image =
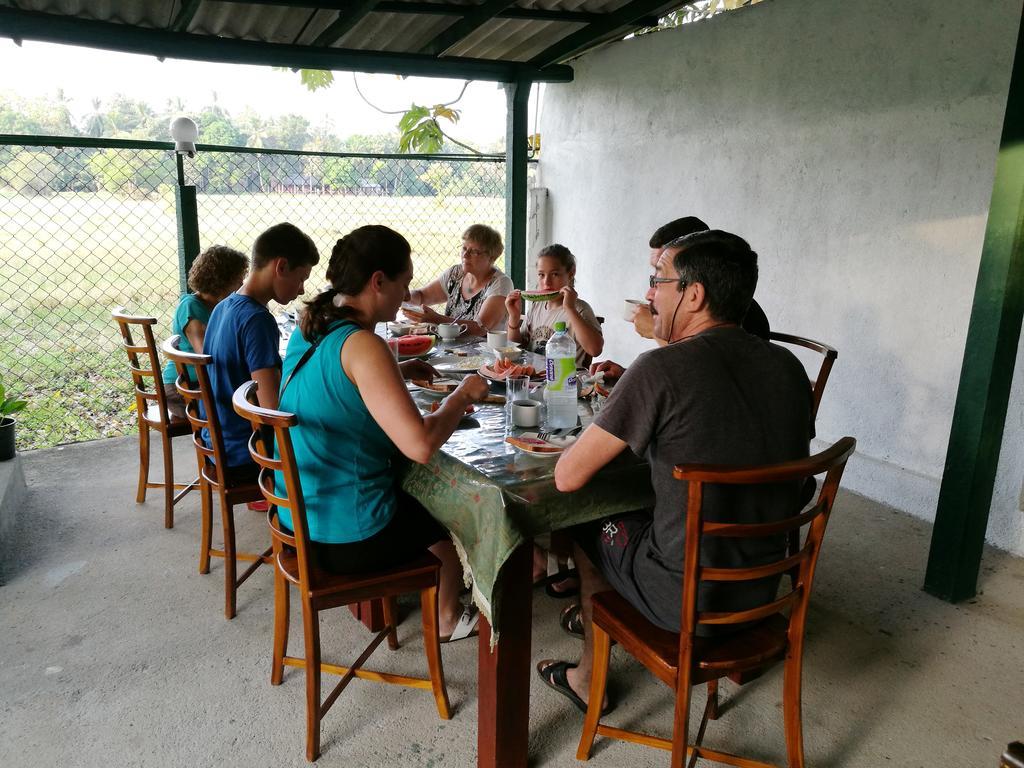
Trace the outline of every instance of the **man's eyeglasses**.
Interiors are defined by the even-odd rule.
[[[680,292],[684,289],[688,282],[680,278],[673,278],[659,277],[655,275],[651,275],[649,278],[649,288],[654,289],[658,284],[671,283],[678,283]]]

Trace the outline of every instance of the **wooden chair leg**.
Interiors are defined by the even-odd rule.
[[[594,740],[600,720],[601,709],[605,696],[610,653],[610,639],[608,634],[599,626],[592,624],[593,634],[593,663],[587,709],[576,756],[578,760],[589,760]]]
[[[137,494],[137,503],[141,503],[145,502],[146,498],[149,470],[150,456],[150,439],[149,428],[144,422],[140,422],[139,429],[139,476]]]
[[[306,752],[307,760],[314,761],[320,756],[320,708],[321,658],[318,614],[307,599],[303,599],[302,611],[303,615],[305,654],[306,692]]]
[[[236,595],[237,591],[236,576],[237,563],[236,558],[236,542],[233,512],[233,506],[226,503],[225,499],[221,496],[222,522],[224,540],[225,586],[225,615],[227,619],[233,619],[236,614]]]
[[[199,574],[208,574],[210,566],[210,551],[212,544],[212,509],[213,503],[211,486],[200,473],[201,516],[201,534],[199,568]]]
[[[801,680],[802,672],[802,654],[798,651],[794,654],[792,650],[790,655],[786,660],[784,669],[783,698],[784,725],[788,762],[788,768],[804,768],[804,748],[802,734]]]
[[[271,679],[271,685],[280,685],[283,679],[284,665],[283,661],[287,651],[290,616],[290,585],[274,562],[275,575],[274,580],[274,626],[273,649],[273,663]]]
[[[432,688],[438,712],[440,718],[446,720],[450,719],[450,704],[447,692],[440,647],[440,642],[438,612],[438,588],[434,586],[420,593],[424,645]]]
[[[708,711],[708,720],[717,720],[720,714],[719,709],[719,679],[707,681],[707,694],[710,704]]]
[[[165,432],[161,432],[161,439],[163,450],[164,480],[165,510],[165,528],[169,529],[173,528],[174,520],[174,497],[175,493],[173,467],[173,453],[171,445],[171,437]]]
[[[389,628],[388,636],[388,645],[391,650],[395,650],[399,648],[399,644],[397,636],[397,607],[394,595],[383,599],[383,608],[385,623]]]
[[[686,765],[687,751],[689,740],[689,719],[692,690],[689,674],[685,674],[685,670],[681,670],[677,683],[673,730],[671,757],[669,765],[673,768],[682,768]]]

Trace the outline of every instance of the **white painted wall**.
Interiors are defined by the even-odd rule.
[[[546,87],[542,116],[543,147],[538,185],[548,188],[552,239],[569,245],[580,260],[579,293],[606,317],[607,355],[626,364],[647,347],[619,317],[622,297],[642,297],[648,272],[646,240],[658,224],[689,213],[746,237],[760,254],[761,279],[757,294],[774,328],[827,341],[841,351],[819,413],[818,436],[828,441],[850,433],[859,439],[859,454],[847,471],[845,486],[932,520],[943,466],[988,206],[1022,0],[980,0],[966,14],[961,0],[774,0],[697,24],[617,43],[575,61],[575,82]],[[1019,370],[989,535],[993,543],[1024,555],[1024,521],[1018,507],[1024,467],[1024,375]]]

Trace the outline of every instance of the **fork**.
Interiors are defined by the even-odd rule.
[[[545,441],[549,440],[552,436],[564,437],[568,437],[578,433],[583,429],[582,425],[579,425],[573,428],[565,428],[538,433],[538,439]]]

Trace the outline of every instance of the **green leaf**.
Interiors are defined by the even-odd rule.
[[[27,405],[27,401],[23,400],[16,400],[12,398],[9,398],[0,403],[0,414],[5,415],[10,415],[25,409]]]
[[[413,104],[409,110],[403,115],[398,124],[400,132],[405,133],[409,131],[424,118],[429,117],[430,113],[427,108]]]
[[[1,404],[4,400],[6,395],[5,387],[1,382],[0,385],[0,402]]]
[[[333,72],[327,70],[309,69],[299,69],[301,83],[310,91],[314,91],[330,87],[334,81],[334,76]]]

